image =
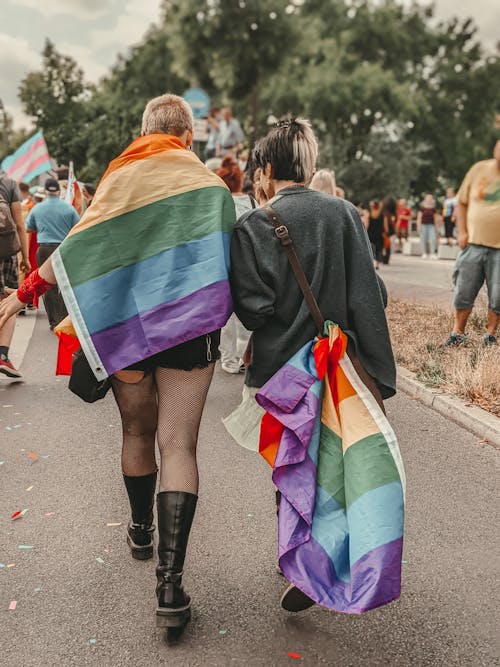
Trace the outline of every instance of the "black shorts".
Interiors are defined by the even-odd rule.
[[[445,237],[448,238],[453,238],[454,234],[453,231],[454,233],[455,222],[454,222],[450,219],[452,218],[448,216],[444,218],[445,232]]]
[[[218,330],[188,341],[158,353],[129,366],[122,370],[136,370],[146,372],[153,372],[157,367],[176,369],[189,371],[195,368],[206,368],[220,357],[219,349],[220,339],[220,330]]]

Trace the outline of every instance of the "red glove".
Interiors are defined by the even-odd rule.
[[[55,286],[48,282],[39,275],[38,269],[35,269],[23,282],[17,291],[17,298],[23,303],[27,304],[32,303],[34,296],[41,296]]]

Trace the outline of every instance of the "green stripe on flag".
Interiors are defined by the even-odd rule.
[[[342,507],[346,507],[344,488],[344,467],[341,440],[336,434],[322,422],[321,427],[317,471],[317,484],[332,497]]]
[[[345,493],[347,508],[356,500],[366,492],[393,482],[400,481],[400,477],[392,455],[385,439],[381,432],[362,439],[348,448],[344,456]]]
[[[235,223],[234,203],[228,190],[218,186],[211,186],[160,200],[103,222],[68,237],[60,246],[60,254],[70,282],[73,287],[115,270],[144,260],[172,247],[200,239],[216,231],[230,233]]]

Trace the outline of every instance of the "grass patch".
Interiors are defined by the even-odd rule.
[[[415,373],[417,378],[427,386],[442,389],[459,396],[479,406],[495,415],[500,417],[500,346],[482,349],[482,337],[486,329],[486,307],[471,314],[468,329],[470,340],[468,347],[454,348],[443,348],[442,344],[447,338],[452,328],[453,319],[451,313],[437,307],[393,299],[388,304],[387,315],[396,361],[400,365]]]

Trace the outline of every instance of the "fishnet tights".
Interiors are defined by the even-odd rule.
[[[199,481],[196,454],[199,427],[206,398],[214,370],[214,363],[206,368],[196,368],[190,371],[162,368],[157,368],[154,376],[148,372],[139,382],[132,383],[124,382],[115,377],[112,378],[112,389],[121,414],[123,430],[122,469],[124,474],[130,476],[147,475],[156,470],[155,449],[155,437],[157,437],[160,454],[160,491],[179,491],[197,494]]]
[[[205,368],[196,368],[190,371],[174,369],[156,368],[156,382],[158,394],[158,422],[157,437],[161,460],[160,475],[160,491],[179,491],[197,494],[199,480],[196,453],[199,427],[207,395],[214,371],[214,363]]]

